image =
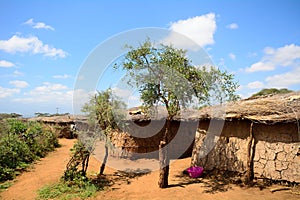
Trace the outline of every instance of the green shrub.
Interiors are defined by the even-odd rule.
[[[39,157],[43,157],[48,153],[46,152],[52,151],[57,147],[59,146],[57,137],[48,129],[43,128],[41,124],[36,122],[32,122],[28,124],[30,125],[29,126],[25,133],[23,133],[23,138],[25,138],[26,142],[33,153]]]
[[[19,120],[15,119],[0,120],[1,129],[0,130],[0,182],[7,180],[13,179],[15,175],[19,173],[27,167],[31,163],[35,160],[45,156],[48,152],[59,146],[58,140],[55,135],[49,129],[45,129],[40,123],[36,122],[23,122]]]
[[[15,170],[10,168],[0,166],[0,180],[12,180],[15,176]]]
[[[26,124],[19,120],[12,118],[10,118],[6,120],[9,126],[9,133],[14,134],[18,134],[18,135],[23,133],[27,130],[28,126]]]
[[[0,162],[2,167],[6,167],[14,169],[20,166],[21,163],[29,163],[33,161],[37,158],[33,153],[29,147],[24,140],[21,139],[18,135],[12,134],[8,134],[3,136],[0,140]]]

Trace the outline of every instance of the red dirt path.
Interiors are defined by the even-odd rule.
[[[34,165],[33,169],[29,170],[29,172],[22,173],[21,175],[16,178],[16,182],[10,187],[5,191],[0,194],[2,199],[7,200],[34,200],[37,196],[37,190],[43,186],[47,184],[53,183],[59,180],[62,175],[69,158],[70,152],[70,148],[74,145],[75,140],[64,139],[60,139],[59,142],[62,146],[54,151],[49,153],[46,157],[38,161]]]
[[[231,200],[237,199],[250,200],[267,199],[271,200],[292,199],[300,199],[300,195],[294,194],[289,191],[282,191],[271,193],[269,188],[262,190],[255,188],[242,188],[235,185],[218,183],[213,180],[201,179],[197,182],[181,175],[183,170],[189,166],[190,162],[190,158],[175,161],[170,167],[170,175],[169,180],[171,187],[164,189],[159,189],[157,184],[158,178],[158,172],[156,171],[146,175],[137,178],[120,180],[115,182],[115,184],[102,191],[98,192],[96,197],[90,199],[137,199],[178,199],[182,200],[187,199],[203,199],[208,200],[212,199]],[[55,183],[62,175],[70,155],[70,149],[76,140],[60,139],[60,143],[62,146],[55,151],[50,153],[47,157],[42,159],[35,164],[33,169],[18,176],[15,183],[5,191],[0,194],[0,199],[7,200],[34,200],[37,196],[37,190],[47,184]],[[88,173],[94,173],[98,171],[100,164],[95,158],[91,158],[89,166]],[[104,173],[111,179],[115,180],[118,176],[112,175],[117,171],[107,167]],[[206,191],[213,191],[213,194]],[[271,186],[275,188],[280,186]]]

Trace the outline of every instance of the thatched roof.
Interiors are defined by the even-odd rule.
[[[250,98],[238,101],[216,106],[206,107],[200,110],[185,110],[181,111],[181,115],[175,117],[175,120],[182,121],[194,120],[217,119],[224,119],[228,120],[237,119],[246,119],[256,121],[263,123],[289,122],[294,121],[298,121],[298,118],[300,118],[300,92],[294,92],[292,93],[276,95],[271,95],[253,98]],[[128,119],[135,121],[146,121],[150,119],[155,120],[161,120],[167,118],[167,112],[163,107],[159,107],[158,112],[152,117],[147,117],[145,114],[137,112],[135,115],[134,109],[129,110],[131,114]]]
[[[200,119],[220,118],[231,119],[247,119],[264,123],[289,122],[293,121],[297,121],[300,117],[300,92],[294,92],[292,93],[275,95],[271,95],[260,97],[246,99],[235,102],[228,103],[222,106],[208,107],[200,110]]]
[[[299,121],[300,115],[300,92],[294,92],[292,93],[275,95],[271,95],[260,97],[251,98],[216,106],[206,107],[200,110],[195,110],[189,109],[181,111],[181,114],[175,117],[175,120],[181,121],[214,119],[224,119],[228,120],[237,119],[246,119],[263,123],[291,122],[295,122]],[[132,108],[128,110],[127,120],[134,121],[164,120],[167,118],[167,110],[162,106],[158,106],[155,113],[150,117],[144,113],[139,107]],[[67,115],[63,116],[41,117],[30,118],[30,120],[52,123],[70,123],[78,121],[86,121],[86,117],[82,116]]]
[[[85,121],[86,119],[86,117],[82,116],[66,115],[62,115],[64,116],[58,116],[42,117],[37,117],[31,118],[28,120],[33,121],[37,121],[47,123],[74,123],[76,121]]]

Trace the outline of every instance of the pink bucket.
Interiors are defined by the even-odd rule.
[[[186,170],[189,174],[189,176],[193,178],[197,178],[201,176],[204,170],[204,168],[202,167],[196,166],[194,167],[190,167]]]

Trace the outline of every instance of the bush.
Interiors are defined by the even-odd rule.
[[[23,122],[19,120],[15,119],[7,119],[1,121],[0,138],[0,182],[7,180],[13,179],[15,175],[19,173],[27,167],[31,163],[35,160],[45,156],[48,152],[54,150],[54,148],[59,146],[58,141],[54,133],[47,129],[43,128],[41,124],[36,122]]]

